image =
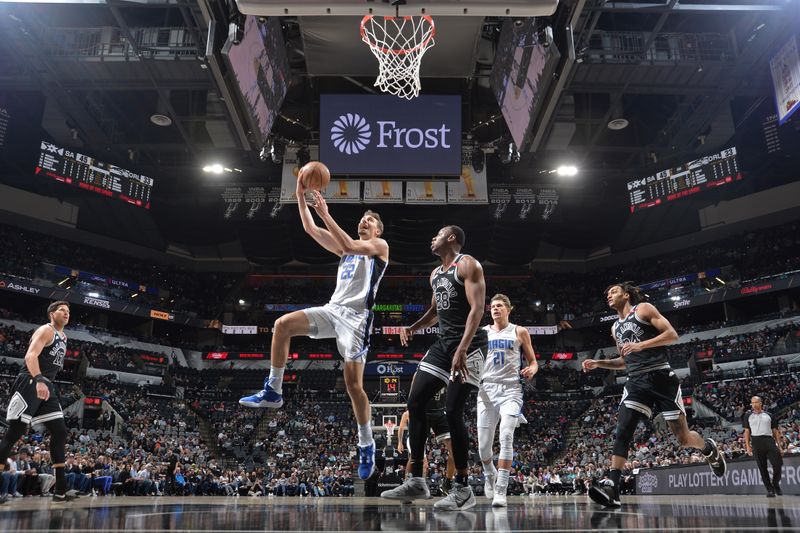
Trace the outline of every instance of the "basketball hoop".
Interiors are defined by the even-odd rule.
[[[420,77],[420,66],[422,57],[427,50],[434,45],[435,26],[432,18],[428,15],[395,17],[367,15],[363,17],[360,26],[361,39],[367,44],[379,63],[379,73],[374,85],[384,92],[408,99],[418,96],[421,88]]]

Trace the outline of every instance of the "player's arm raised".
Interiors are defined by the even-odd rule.
[[[46,325],[38,328],[35,332],[32,337],[25,356],[24,361],[30,375],[35,378],[41,375],[41,371],[38,357],[48,342],[49,337],[52,333],[52,328]],[[49,398],[50,392],[46,382],[38,381],[36,387],[37,397],[45,401]],[[42,376],[40,379],[47,379]]]
[[[479,326],[485,311],[485,299],[486,287],[482,267],[479,262],[470,256],[464,256],[462,259],[465,291],[470,310],[466,321],[464,333],[453,358],[452,370],[460,375],[465,380],[468,374],[466,364],[467,354],[466,352]]]
[[[318,191],[314,191],[314,195],[315,201],[314,208],[317,213],[336,242],[341,248],[345,254],[361,255],[368,256],[377,256],[384,260],[388,260],[389,249],[388,244],[384,239],[377,237],[368,240],[354,239],[347,234],[336,222],[330,214],[326,202],[322,196]]]
[[[620,349],[620,354],[624,357],[634,352],[638,352],[642,350],[672,344],[679,338],[678,334],[670,323],[652,304],[646,303],[641,303],[636,307],[636,312],[640,318],[650,323],[659,331],[659,335],[651,339],[636,343],[626,343]]]
[[[527,380],[531,380],[538,371],[539,367],[535,355],[530,334],[527,329],[521,326],[517,326],[516,331],[517,338],[520,345],[520,349],[528,364],[528,366],[522,369],[521,372],[522,376]]]
[[[302,180],[297,180],[296,196],[301,219],[305,232],[324,248],[329,251],[341,257],[344,253],[341,247],[329,232],[325,229],[320,227],[314,222],[313,217],[305,199],[305,189],[302,185]]]

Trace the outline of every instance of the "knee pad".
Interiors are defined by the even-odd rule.
[[[617,426],[615,434],[615,441],[613,449],[613,454],[627,459],[632,439],[639,421],[644,415],[623,405],[619,408]]]
[[[51,459],[53,464],[64,464],[65,460],[65,449],[67,437],[67,429],[63,417],[43,423],[50,434],[50,440]]]
[[[513,438],[514,432],[517,426],[517,420],[515,416],[503,415],[500,422],[499,438],[500,448],[499,459],[504,460],[509,460],[513,459]]]

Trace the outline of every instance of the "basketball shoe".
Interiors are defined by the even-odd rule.
[[[73,490],[70,490],[63,494],[54,493],[51,499],[55,502],[69,502],[78,499],[77,491]]]
[[[494,496],[495,485],[497,476],[492,474],[485,474],[484,491],[484,495],[491,500]]]
[[[366,446],[358,446],[359,463],[358,470],[360,479],[366,480],[375,472],[375,443],[373,439],[372,443]]]
[[[273,408],[280,408],[283,404],[283,399],[282,395],[274,391],[265,380],[264,389],[253,395],[244,397],[239,400],[239,404],[248,407],[258,408],[262,407]]]
[[[431,497],[425,478],[419,477],[412,477],[407,479],[399,486],[393,489],[387,490],[381,493],[382,498],[397,500],[408,501],[416,499],[430,499]]]
[[[492,507],[507,507],[507,486],[496,486],[492,503]]]
[[[604,480],[599,483],[594,484],[589,488],[588,493],[589,497],[595,502],[609,508],[617,508],[621,507],[618,490],[610,480]]]
[[[438,501],[434,505],[434,510],[445,511],[465,510],[476,506],[476,500],[473,492],[470,486],[454,482],[451,492],[444,498]]]
[[[724,455],[720,452],[716,443],[713,439],[707,438],[705,442],[711,446],[712,450],[705,458],[715,476],[720,477],[725,475],[727,467]]]

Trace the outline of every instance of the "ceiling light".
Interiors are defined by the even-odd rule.
[[[629,125],[629,121],[624,118],[616,118],[610,121],[609,121],[607,125],[608,129],[612,130],[617,131],[624,129]]]
[[[578,171],[577,167],[572,165],[567,165],[565,166],[559,166],[556,171],[559,176],[573,176],[577,175]]]
[[[243,299],[239,299],[238,301],[239,305],[245,305],[246,301]]]
[[[222,174],[225,169],[221,164],[217,163],[213,164],[204,166],[202,170],[205,172],[213,173],[218,174]]]
[[[718,277],[715,277],[716,281],[717,281],[721,284],[725,284],[727,283]]]
[[[170,117],[164,114],[158,113],[151,115],[150,120],[153,124],[162,127],[167,127],[172,125],[172,121]]]

